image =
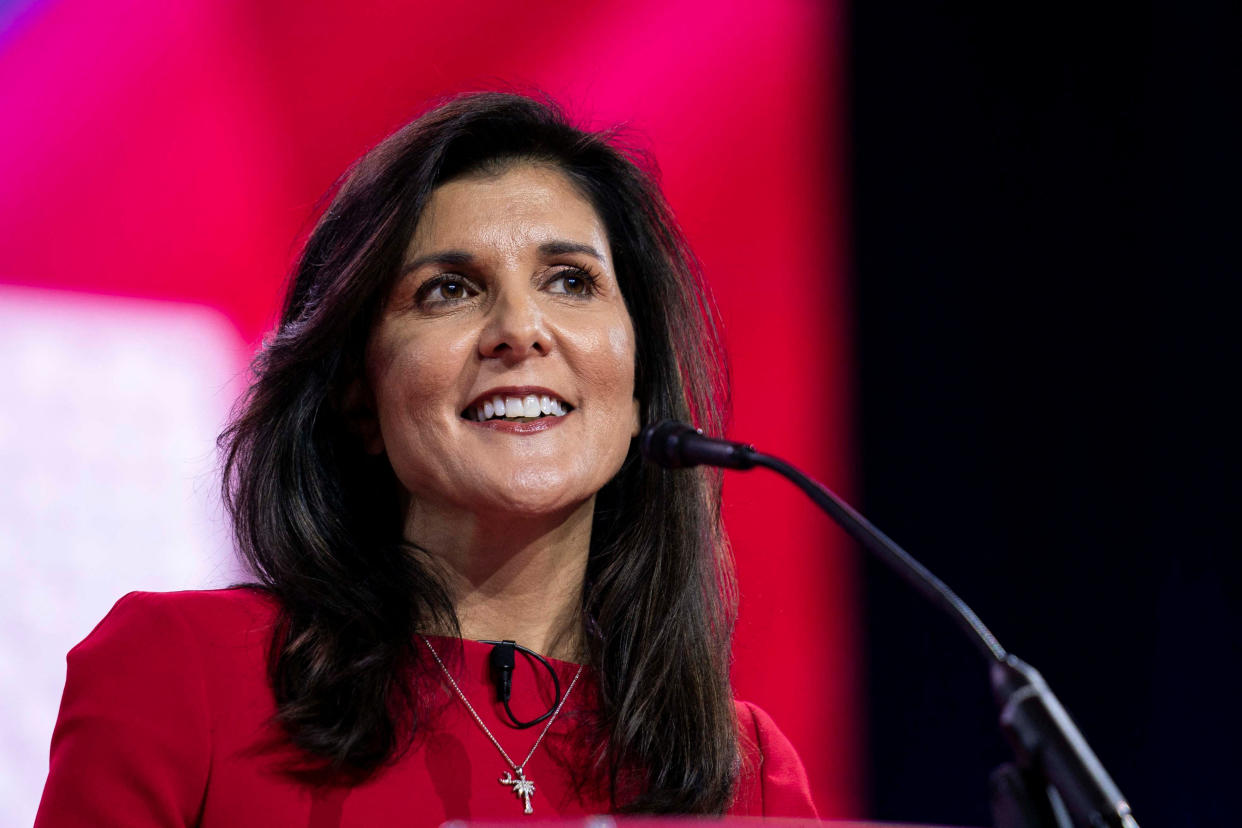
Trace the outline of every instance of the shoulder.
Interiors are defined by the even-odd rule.
[[[274,599],[256,589],[236,588],[220,590],[159,593],[131,592],[120,599],[89,635],[67,654],[67,682],[61,710],[78,702],[93,708],[109,704],[114,709],[178,708],[196,699],[205,704],[209,695],[227,695],[228,678],[242,670],[262,680],[265,655],[278,609]]]
[[[257,712],[250,718],[259,723],[272,707],[264,679],[264,656],[277,609],[274,600],[257,590],[240,588],[202,592],[130,593],[122,598],[86,638],[69,652],[65,688],[51,747],[51,762],[36,825],[115,824],[123,813],[127,824],[194,824],[210,777],[213,753],[230,734],[239,709],[248,704]]]
[[[98,650],[119,648],[134,658],[163,649],[184,655],[186,645],[211,647],[231,643],[241,643],[254,635],[269,636],[277,614],[276,600],[258,589],[240,587],[219,590],[158,593],[148,592],[132,592],[122,597],[86,638],[69,653],[70,661],[87,656]]]
[[[134,591],[122,597],[81,643],[69,651],[66,702],[74,699],[77,692],[87,693],[95,698],[115,692],[117,702],[142,696],[137,688],[147,688],[153,695],[177,682],[198,688],[205,685],[214,661],[213,652],[228,651],[235,660],[240,649],[264,650],[276,615],[275,601],[257,589],[235,588],[219,590],[159,593]]]
[[[116,625],[132,624],[137,621],[172,620],[209,629],[225,629],[248,622],[270,622],[276,614],[277,606],[276,599],[260,589],[252,587],[234,587],[224,589],[169,592],[131,592],[120,598],[94,632]]]
[[[735,804],[730,813],[736,815],[817,818],[805,769],[793,745],[768,714],[760,707],[750,702],[734,701],[739,728],[739,744],[742,764]]]
[[[276,607],[271,600],[255,590],[235,589],[208,592],[132,593],[121,598],[103,620],[68,654],[65,690],[52,740],[49,772],[36,824],[40,826],[117,824],[122,814],[127,824],[195,824],[210,774],[213,745],[219,737],[211,700],[229,697],[229,662],[245,664],[241,669],[260,678],[246,680],[256,686],[262,676],[262,656]]]
[[[139,715],[161,710],[172,716],[185,714],[191,702],[204,711],[212,698],[226,699],[235,691],[240,675],[248,685],[264,682],[266,654],[277,612],[275,601],[257,589],[236,589],[161,593],[133,592],[122,597],[84,640],[68,652],[66,685],[62,705],[62,718],[67,710],[130,710]]]

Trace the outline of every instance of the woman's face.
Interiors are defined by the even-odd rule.
[[[366,375],[377,419],[367,439],[369,451],[386,453],[397,476],[420,509],[428,507],[488,514],[547,514],[584,504],[620,469],[638,425],[638,405],[634,395],[635,339],[632,323],[618,285],[605,228],[596,212],[560,171],[547,165],[519,164],[498,175],[474,175],[451,181],[435,190],[408,246],[402,271],[366,347]]]

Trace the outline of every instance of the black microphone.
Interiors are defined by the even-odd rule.
[[[511,697],[512,678],[515,667],[515,642],[511,640],[504,640],[494,645],[489,657],[493,681],[496,685],[497,695],[498,700],[507,704]]]
[[[646,459],[667,469],[706,465],[745,470],[758,466],[773,470],[795,484],[848,533],[959,624],[991,663],[994,695],[1001,710],[1002,729],[1014,749],[1018,763],[1001,766],[993,777],[994,812],[998,826],[1030,826],[1061,825],[1057,811],[1066,807],[1077,825],[1116,828],[1139,828],[1129,806],[1058,700],[1035,670],[1006,651],[975,613],[944,583],[833,492],[784,461],[756,450],[754,446],[711,438],[683,423],[665,421],[645,427],[640,436],[640,451]],[[1056,791],[1055,801],[1045,790]]]
[[[646,426],[640,434],[640,451],[646,459],[662,467],[673,469],[705,465],[744,470],[754,467],[755,446],[704,436],[701,431],[678,421],[666,420]]]
[[[496,686],[497,700],[501,702],[514,727],[521,728],[529,728],[553,716],[560,706],[563,697],[561,693],[560,682],[555,669],[543,656],[511,640],[481,640],[480,643],[493,645],[489,657],[492,679]],[[539,662],[548,672],[553,684],[555,701],[543,714],[530,721],[523,721],[517,718],[510,707],[513,677],[515,666],[515,654],[517,650]]]

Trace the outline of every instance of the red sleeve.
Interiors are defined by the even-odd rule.
[[[210,765],[211,741],[203,667],[193,629],[163,595],[133,592],[121,599],[88,637],[69,652],[66,686],[51,745],[50,769],[36,821],[36,828],[61,828],[65,826],[179,826],[195,824],[200,813]]]
[[[741,734],[743,768],[737,800],[730,814],[739,815],[790,818],[819,819],[812,800],[806,771],[794,747],[769,716],[760,708],[748,702],[737,702],[737,712]]]

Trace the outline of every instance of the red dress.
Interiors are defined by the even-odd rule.
[[[66,687],[52,741],[50,771],[36,821],[37,828],[72,826],[307,826],[313,828],[390,825],[436,825],[448,819],[522,819],[523,800],[499,780],[510,768],[460,702],[446,688],[433,721],[408,752],[363,783],[322,788],[299,783],[282,770],[282,761],[296,756],[271,723],[276,707],[266,679],[266,651],[277,609],[272,599],[251,589],[177,593],[132,593],[122,598],[95,630],[69,653]],[[732,815],[815,817],[804,770],[792,746],[764,712],[750,704],[738,702],[743,768]],[[607,798],[573,784],[572,763],[582,758],[573,723],[593,697],[594,679],[585,670],[562,712],[523,770],[535,786],[530,819],[571,817],[608,811]],[[488,645],[431,638],[460,687],[513,760],[521,763],[544,725],[521,731],[508,725],[487,675]],[[515,674],[512,704],[515,714],[533,716],[546,709],[547,681],[526,680]],[[578,665],[552,661],[565,689]]]

